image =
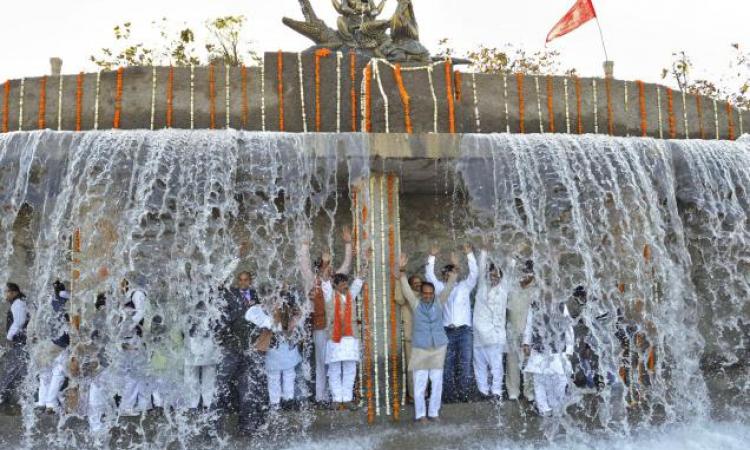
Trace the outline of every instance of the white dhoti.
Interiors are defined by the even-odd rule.
[[[316,389],[315,400],[318,402],[325,402],[329,400],[329,393],[327,387],[326,358],[326,349],[328,342],[328,334],[327,330],[315,330],[313,333],[314,341],[315,363],[315,391]]]
[[[492,394],[498,396],[502,395],[503,367],[503,360],[504,346],[500,344],[485,346],[475,346],[473,350],[473,361],[474,369],[478,390],[484,395]],[[492,378],[492,382],[490,387],[489,378],[490,374]]]
[[[121,388],[120,414],[124,416],[135,416],[149,409],[150,403],[150,393],[148,389],[148,378],[145,372],[146,360],[144,352],[140,349],[133,349],[123,351],[123,356],[122,364],[119,375]]]
[[[564,353],[552,353],[544,354],[536,351],[532,351],[525,368],[524,373],[534,373],[534,384],[535,398],[538,410],[541,415],[548,415],[552,413],[559,413],[564,405],[565,401],[568,376],[571,372],[571,365],[567,355]]]
[[[49,408],[57,408],[60,404],[59,399],[59,395],[62,387],[65,381],[66,373],[65,368],[68,355],[68,351],[61,351],[50,364],[49,366],[41,371],[40,375],[37,406]]]
[[[217,365],[190,365],[186,364],[184,367],[186,393],[187,397],[187,405],[191,408],[197,408],[203,399],[203,407],[210,407],[213,403],[215,396],[216,389]]]
[[[329,387],[331,391],[332,401],[338,403],[353,401],[353,393],[354,383],[356,376],[356,366],[359,359],[359,340],[353,337],[343,337],[339,343],[329,340],[327,344],[326,353],[326,361],[328,368]]]
[[[443,378],[443,369],[430,369],[426,370],[414,370],[414,392],[415,418],[419,419],[429,415],[430,418],[435,418],[439,416],[441,405]],[[431,393],[429,401],[429,412],[425,403],[425,395],[429,379],[431,386]]]
[[[268,383],[269,401],[271,405],[278,405],[282,399],[286,401],[294,399],[294,394],[296,375],[295,368],[284,370],[272,370],[267,372]]]

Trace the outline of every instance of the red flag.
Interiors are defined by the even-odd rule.
[[[547,36],[546,41],[547,42],[564,35],[574,30],[590,20],[596,18],[596,13],[591,0],[576,0],[576,2],[573,6],[552,29]]]

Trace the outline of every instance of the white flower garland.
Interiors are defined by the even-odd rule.
[[[629,88],[627,80],[623,82],[624,92],[624,106],[625,114],[626,136],[630,138],[630,126],[629,107],[628,88]]]
[[[299,51],[297,54],[297,61],[299,78],[300,92],[301,107],[302,119],[303,132],[306,133],[308,132],[306,109],[305,101],[304,86],[303,66],[302,61],[302,56]]]
[[[739,131],[740,136],[742,136],[744,134],[743,125],[743,113],[742,109],[738,108],[736,108],[738,113]]]
[[[510,134],[511,130],[510,129],[510,119],[508,101],[508,92],[507,77],[507,73],[503,71],[503,83],[504,101],[504,105],[506,121],[506,133]]]
[[[429,66],[427,70],[430,89],[432,97],[433,103],[433,133],[438,133],[438,105],[437,96],[435,91],[433,75],[434,70],[434,66]]]
[[[660,139],[664,139],[663,126],[663,118],[661,98],[661,89],[658,85],[656,88],[657,94],[657,103],[658,119],[658,123],[659,135]]]
[[[64,77],[61,73],[59,77],[58,96],[58,131],[62,131],[62,105],[63,95]]]
[[[18,130],[21,131],[23,130],[23,119],[24,107],[25,85],[25,78],[21,78],[20,82],[19,101],[19,117],[18,122],[19,120]]]
[[[194,67],[191,63],[190,68],[190,129],[194,129],[194,91],[195,85],[194,78],[195,80],[194,71]]]
[[[385,220],[386,213],[385,202],[386,193],[384,187],[386,175],[381,173],[380,177],[380,221],[381,243],[381,292],[383,335],[383,355],[385,355],[384,367],[385,379],[385,394],[384,401],[386,408],[386,415],[391,415],[390,390],[389,352],[388,339],[389,341],[388,312],[388,284],[386,278],[387,257],[386,254],[386,242],[385,231],[386,227]]]
[[[566,130],[567,134],[571,134],[571,123],[569,111],[569,89],[568,84],[569,80],[566,76],[564,79],[564,100],[565,108]]]
[[[266,130],[266,115],[265,92],[265,53],[262,58],[261,65],[261,111],[262,131],[265,132]]]
[[[360,111],[361,125],[360,130],[364,133],[368,132],[367,127],[367,114],[368,116],[367,106],[366,83],[369,81],[367,75],[367,68],[372,64],[369,61],[366,66],[363,70],[363,74],[360,89]]]
[[[230,105],[230,73],[231,67],[227,63],[225,66],[225,101],[226,103],[225,108],[226,128],[229,129],[230,127],[231,114]]]
[[[685,137],[686,139],[690,139],[689,130],[689,126],[687,108],[687,100],[686,93],[683,89],[682,94],[683,110],[685,133]]]
[[[342,52],[338,51],[336,54],[337,64],[337,117],[336,121],[337,125],[337,132],[341,132],[341,121],[342,99],[342,62],[344,56]]]
[[[97,72],[96,77],[95,97],[94,108],[94,130],[98,130],[99,124],[99,107],[100,99],[99,101],[100,94],[101,70]]]
[[[380,92],[384,102],[385,133],[387,134],[390,133],[389,114],[389,103],[388,98],[383,86],[379,68],[379,62],[382,60],[376,59],[372,61],[374,61],[374,72]]]
[[[380,400],[378,368],[378,361],[375,355],[377,355],[378,342],[377,335],[377,308],[375,308],[376,302],[376,267],[375,260],[376,258],[373,250],[371,265],[372,269],[372,312],[373,344],[371,350],[373,354],[374,383],[376,415],[380,416]],[[370,176],[370,206],[374,207],[374,196],[375,184],[374,186],[375,176]],[[375,223],[374,214],[370,214],[370,237],[374,236],[375,230]]]
[[[151,112],[150,119],[150,129],[154,131],[155,112],[156,96],[157,76],[156,71],[156,67],[152,67],[152,78],[151,107],[150,114]]]
[[[540,129],[540,133],[544,134],[544,128],[541,101],[540,97],[541,97],[539,81],[539,77],[538,75],[534,77],[535,83],[536,96],[538,112],[539,124]]]
[[[472,72],[473,98],[474,104],[474,108],[476,127],[476,132],[481,134],[481,123],[479,107],[479,103],[477,93],[476,77],[476,73]]]
[[[597,81],[595,77],[592,81],[593,104],[594,122],[594,133],[597,134],[599,133],[598,110],[598,100]]]
[[[718,114],[718,104],[716,99],[714,99],[713,102],[714,117],[716,138],[718,141],[720,138],[720,132]]]

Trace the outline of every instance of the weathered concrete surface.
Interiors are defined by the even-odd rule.
[[[671,91],[667,87],[630,81],[580,78],[520,76],[515,74],[455,74],[440,63],[417,70],[406,65],[403,72],[404,88],[410,99],[409,117],[414,133],[451,133],[448,88],[453,92],[455,133],[513,132],[597,133],[621,136],[648,136],[660,138],[730,139],[750,130],[750,111],[741,111],[724,103]],[[167,126],[168,104],[171,99],[171,128],[233,128],[249,130],[301,132],[305,130],[327,132],[361,131],[363,127],[363,74],[368,60],[362,57],[334,53],[317,59],[312,52],[300,53],[266,53],[263,68],[187,67],[174,68],[170,95],[170,68],[132,67],[123,70],[119,128],[125,129],[159,129]],[[0,89],[0,131],[29,130],[44,128],[67,130],[109,129],[114,127],[117,79],[117,72],[101,72],[97,94],[97,74],[63,75],[46,77],[44,94],[40,77],[7,81],[7,88]],[[380,60],[376,63],[380,77],[370,80],[370,120],[373,132],[406,133],[405,109],[392,67]]]

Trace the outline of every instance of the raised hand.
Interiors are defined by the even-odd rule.
[[[451,263],[455,266],[458,266],[460,263],[458,256],[455,252],[452,252],[450,258]]]
[[[352,241],[352,236],[351,227],[347,225],[346,225],[342,227],[342,238],[345,243],[351,243]]]
[[[330,249],[327,249],[322,252],[321,259],[323,261],[324,265],[327,265],[331,260],[332,259]]]
[[[408,255],[404,253],[400,253],[399,267],[401,270],[405,269],[408,263]]]
[[[473,249],[472,245],[469,243],[465,243],[463,247],[465,253],[467,254],[472,253]]]
[[[430,253],[431,256],[437,256],[439,252],[439,249],[437,245],[435,244],[434,244],[431,246]]]

